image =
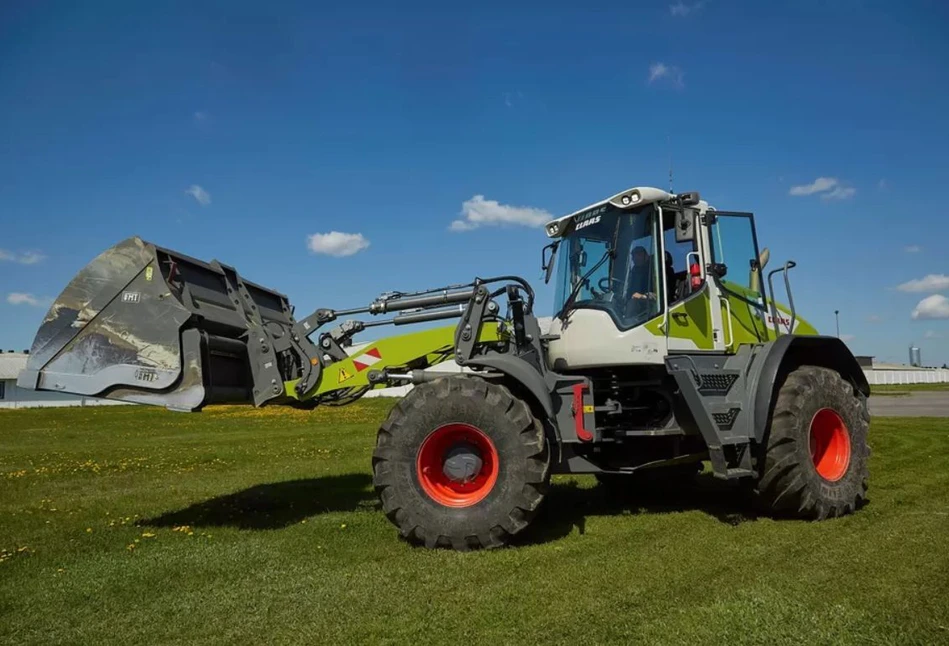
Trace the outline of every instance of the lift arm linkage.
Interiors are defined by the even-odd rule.
[[[316,345],[320,352],[315,361],[295,355],[293,348],[287,348],[283,364],[290,367],[284,383],[284,396],[313,403],[343,404],[353,401],[372,388],[406,383],[410,372],[427,368],[451,359],[463,365],[487,345],[499,348],[510,342],[516,343],[523,328],[523,315],[531,311],[534,295],[528,283],[517,276],[501,276],[411,293],[391,292],[383,294],[367,307],[344,310],[319,309],[292,325],[291,339],[300,340],[318,334]],[[367,328],[388,325],[400,326],[452,318],[460,318],[456,326],[446,326],[378,340],[349,355],[344,349],[352,345],[353,337]],[[328,331],[320,332],[321,328],[343,316],[366,314],[374,316],[396,312],[394,317],[376,321],[348,320]],[[503,295],[508,297],[508,310],[514,314],[513,320],[505,319],[496,298]],[[502,283],[502,287],[492,290],[490,286]],[[526,302],[519,297],[522,292],[526,295]]]

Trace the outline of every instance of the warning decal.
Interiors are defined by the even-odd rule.
[[[372,348],[365,353],[353,359],[354,366],[359,373],[382,359],[381,354],[377,348]]]
[[[353,375],[349,373],[344,369],[340,368],[338,378],[338,383],[341,383],[353,377]]]

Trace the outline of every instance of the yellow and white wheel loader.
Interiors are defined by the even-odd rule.
[[[372,460],[374,480],[385,513],[407,539],[426,546],[465,549],[501,546],[528,526],[543,501],[551,473],[586,473],[619,487],[656,474],[689,477],[707,460],[715,477],[749,482],[762,506],[778,515],[815,519],[845,515],[861,507],[867,491],[868,384],[854,357],[839,339],[821,335],[795,312],[788,277],[793,261],[764,274],[769,252],[759,249],[752,213],[717,211],[695,193],[674,194],[654,188],[636,186],[547,224],[543,268],[556,291],[552,323],[542,329],[534,310],[534,290],[517,276],[498,276],[416,292],[387,292],[364,308],[318,310],[298,320],[285,295],[246,280],[232,267],[216,261],[207,263],[133,237],[113,246],[80,271],[51,307],[36,336],[20,386],[196,411],[212,403],[309,406],[351,403],[373,388],[414,384],[380,427]],[[354,350],[352,338],[368,327],[422,323],[450,319],[455,323],[382,339]],[[450,360],[467,370],[450,376],[430,368]],[[775,301],[774,276],[780,275],[789,305]]]

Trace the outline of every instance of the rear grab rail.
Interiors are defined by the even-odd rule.
[[[788,260],[782,267],[773,270],[768,273],[768,284],[771,297],[770,309],[776,336],[781,336],[779,324],[781,318],[778,311],[775,293],[773,286],[773,276],[777,273],[783,273],[788,303],[790,310],[790,321],[788,327],[788,334],[792,333],[796,320],[796,312],[789,277],[789,270],[796,267],[796,262]]]

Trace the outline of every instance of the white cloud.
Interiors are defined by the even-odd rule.
[[[906,292],[936,292],[949,290],[949,275],[941,274],[929,274],[923,278],[909,281],[902,284],[897,287],[898,290]]]
[[[837,199],[841,200],[850,198],[856,193],[856,189],[852,187],[837,186],[832,190],[821,195],[821,198],[825,200],[830,200]]]
[[[211,196],[205,189],[198,185],[192,185],[184,192],[193,197],[200,205],[205,206],[209,205],[211,202]]]
[[[675,4],[669,5],[670,15],[678,17],[684,17],[700,9],[705,5],[705,0],[692,3],[687,3],[680,1]]]
[[[852,197],[856,192],[856,188],[843,186],[836,177],[818,177],[813,183],[802,185],[792,186],[789,191],[789,195],[796,196],[807,196],[817,194],[821,194],[822,199],[828,200],[837,199],[846,199]]]
[[[650,83],[663,77],[667,75],[670,69],[663,63],[655,63],[650,65],[649,72],[649,81]]]
[[[684,73],[680,68],[660,62],[656,62],[649,66],[649,70],[648,83],[651,84],[658,81],[666,81],[679,88],[684,87],[683,77]]]
[[[483,226],[515,225],[530,226],[541,226],[555,217],[548,212],[534,207],[524,207],[501,204],[494,200],[486,200],[483,195],[476,195],[464,202],[460,213],[462,217],[452,222],[449,228],[453,231],[467,231]]]
[[[844,334],[839,337],[843,342],[847,343],[852,341],[855,340],[856,336],[851,334]]]
[[[933,330],[929,330],[925,332],[924,337],[926,339],[939,339],[943,338],[942,333]]]
[[[339,257],[351,256],[369,247],[371,243],[360,233],[347,233],[332,231],[327,233],[319,233],[308,236],[307,245],[311,252]]]
[[[922,252],[922,247],[918,245],[909,245],[904,247],[904,252],[913,254]]]
[[[47,299],[42,299],[32,295],[34,294],[13,292],[7,295],[7,302],[13,305],[26,305],[38,307],[42,306],[46,303]]]
[[[39,252],[31,251],[22,252],[18,253],[0,249],[0,261],[7,261],[27,265],[37,264],[47,257]]]
[[[789,194],[793,196],[804,196],[828,190],[838,185],[838,181],[836,178],[824,177],[818,177],[815,181],[810,184],[794,186],[791,187]]]
[[[205,122],[209,117],[208,111],[195,111],[193,114],[193,120],[198,123]]]
[[[917,320],[949,319],[949,298],[942,295],[936,294],[923,299],[917,305],[912,314],[912,319]]]

